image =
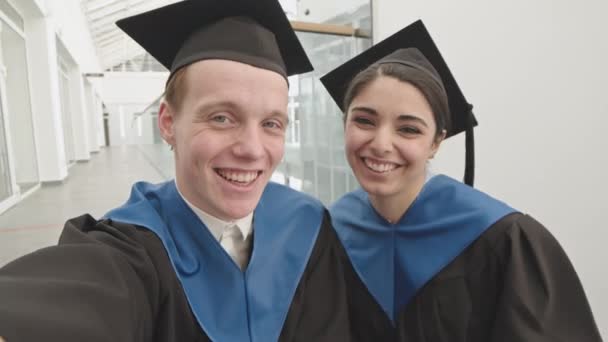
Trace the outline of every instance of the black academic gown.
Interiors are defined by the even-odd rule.
[[[402,219],[395,225],[388,224],[372,207],[366,194],[360,190],[346,195],[330,209],[334,225],[358,273],[393,323],[395,341],[420,342],[595,342],[601,339],[582,286],[566,254],[550,233],[537,221],[478,191],[440,174],[430,179]]]
[[[254,237],[252,256],[246,272],[242,273],[177,194],[174,183],[170,182],[157,187],[142,183],[136,185],[127,204],[98,221],[86,215],[68,221],[57,246],[46,248],[20,258],[0,269],[0,333],[8,342],[31,341],[164,341],[359,341],[386,340],[388,322],[355,273],[329,222],[328,214],[317,201],[278,185],[269,185],[254,213]],[[160,223],[172,223],[171,227]]]

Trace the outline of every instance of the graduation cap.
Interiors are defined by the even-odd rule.
[[[120,20],[116,24],[170,71],[170,77],[179,69],[194,62],[207,59],[225,59],[244,63],[277,72],[285,77],[314,70],[282,8],[277,0],[186,0]]]
[[[472,105],[468,103],[444,60],[422,21],[418,20],[348,61],[322,77],[321,81],[339,107],[344,111],[343,104],[345,95],[350,83],[357,74],[372,65],[378,63],[399,63],[422,71],[433,78],[437,78],[445,90],[448,98],[451,127],[447,133],[447,138],[465,131],[466,158],[464,182],[472,187],[474,179],[474,141],[473,128],[478,124],[472,112]]]

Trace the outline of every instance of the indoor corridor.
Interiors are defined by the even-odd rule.
[[[0,267],[22,255],[56,243],[63,226],[67,219],[87,213],[99,218],[109,210],[122,204],[128,197],[131,185],[137,181],[160,182],[173,177],[173,156],[166,145],[157,144],[155,145],[133,145],[102,148],[100,152],[92,155],[90,161],[83,163],[76,163],[71,167],[68,178],[61,183],[45,184],[37,191],[16,205],[0,215]]]

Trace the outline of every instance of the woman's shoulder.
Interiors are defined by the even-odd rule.
[[[491,242],[497,243],[505,239],[512,239],[527,236],[548,237],[553,235],[539,222],[530,215],[520,212],[513,212],[501,218],[488,228],[483,237],[487,240]]]
[[[555,250],[559,245],[548,230],[532,217],[520,212],[513,212],[503,217],[489,227],[445,268],[438,276],[438,280],[453,278],[457,276],[465,276],[474,277],[477,272],[484,269],[491,269],[493,274],[498,275],[509,265],[511,260],[515,258],[521,258],[526,259],[532,256],[546,254],[548,249]]]
[[[517,254],[522,255],[535,255],[559,252],[563,254],[563,250],[557,240],[549,230],[542,224],[530,215],[519,212],[514,212],[500,219],[487,229],[481,237],[501,259],[505,261]]]

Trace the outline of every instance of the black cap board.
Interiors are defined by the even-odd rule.
[[[227,59],[274,71],[286,77],[291,75],[303,73],[314,70],[291,25],[278,1],[273,0],[185,0],[117,21],[117,25],[171,72],[171,77],[178,69],[197,61],[207,59]]]

